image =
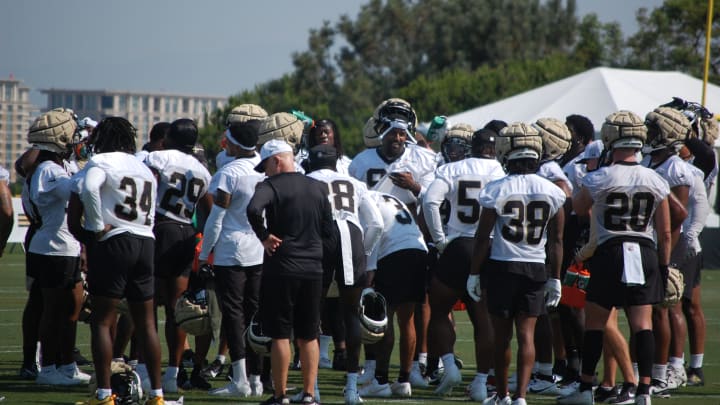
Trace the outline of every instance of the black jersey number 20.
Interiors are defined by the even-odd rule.
[[[505,240],[515,243],[519,243],[524,239],[529,245],[535,245],[539,244],[542,238],[545,227],[549,218],[550,206],[546,201],[531,201],[525,206],[522,201],[514,200],[506,202],[503,208],[503,215],[511,214],[511,217],[507,224],[503,225],[501,233]]]
[[[132,222],[138,218],[138,207],[145,215],[145,225],[151,225],[149,214],[152,208],[152,183],[148,181],[143,182],[143,189],[138,201],[138,192],[135,180],[129,177],[123,177],[120,182],[119,188],[127,193],[123,203],[115,205],[114,211],[118,218]]]
[[[634,194],[630,198],[626,193],[615,193],[609,193],[606,199],[607,208],[604,214],[604,224],[605,228],[611,231],[627,231],[644,232],[647,226],[653,209],[655,198],[650,192],[639,192]]]

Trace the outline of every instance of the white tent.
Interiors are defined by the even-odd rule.
[[[671,101],[673,96],[700,103],[702,95],[702,81],[691,76],[678,72],[663,72],[607,68],[599,67],[499,101],[469,110],[449,117],[451,123],[467,123],[479,129],[492,119],[499,119],[509,122],[533,122],[539,118],[550,117],[562,119],[571,114],[580,114],[588,117],[593,123],[598,133],[606,115],[621,109],[633,111],[642,117],[648,112],[660,105]],[[707,85],[706,107],[716,114],[720,113],[720,87],[712,84]]]

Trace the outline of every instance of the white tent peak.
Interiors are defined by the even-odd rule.
[[[630,110],[643,117],[658,106],[671,101],[674,96],[690,101],[700,102],[702,94],[702,81],[689,75],[675,71],[654,71],[622,69],[603,67],[598,67],[492,103],[450,116],[452,123],[467,123],[478,129],[494,118],[509,122],[533,122],[540,118],[549,117],[564,120],[568,115],[575,114],[584,115],[590,119],[598,133],[606,115],[619,110]],[[709,83],[707,88],[706,105],[709,110],[715,113],[720,113],[720,87]]]

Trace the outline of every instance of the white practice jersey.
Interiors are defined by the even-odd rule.
[[[71,182],[70,177],[63,167],[51,161],[43,161],[38,166],[31,177],[28,192],[29,213],[34,223],[40,224],[31,241],[28,251],[33,253],[54,256],[80,256],[80,244],[70,233],[67,226],[67,204],[69,200],[71,188]]]
[[[554,183],[560,181],[564,181],[568,186],[571,192],[573,191],[573,185],[563,171],[559,164],[555,161],[546,161],[541,163],[536,174]]]
[[[504,177],[505,173],[499,162],[495,159],[471,158],[449,163],[440,166],[435,173],[435,179],[431,184],[423,198],[423,210],[426,222],[434,242],[450,241],[458,237],[473,237],[476,231],[481,209],[478,199],[481,189],[490,182]],[[449,203],[449,214],[446,233],[444,232],[441,218],[440,207],[446,198]]]
[[[211,177],[207,169],[194,157],[178,150],[170,149],[151,152],[146,159],[146,164],[158,174],[158,194],[156,212],[164,216],[182,223],[190,224],[195,211],[197,202],[206,194]]]
[[[258,159],[254,158],[238,158],[231,161],[223,166],[212,178],[209,188],[209,193],[217,195],[218,189],[230,195],[230,204],[225,210],[217,240],[213,241],[209,233],[205,232],[201,254],[201,258],[207,258],[210,252],[214,248],[214,264],[225,266],[251,266],[263,263],[264,249],[248,221],[246,210],[247,206],[255,191],[256,184],[262,181],[266,177],[254,170]],[[213,225],[207,223],[206,228]]]
[[[157,185],[155,177],[149,168],[133,155],[123,152],[110,152],[96,155],[91,158],[86,166],[84,179],[80,182],[80,196],[84,206],[85,214],[85,228],[90,231],[97,232],[103,230],[106,224],[114,227],[102,238],[104,240],[121,233],[127,232],[140,236],[154,238],[153,229],[154,223]]]
[[[427,251],[422,233],[419,228],[407,206],[395,197],[390,195],[372,191],[368,191],[367,198],[376,205],[382,218],[383,226],[382,236],[379,242],[373,250],[368,262],[368,270],[376,269],[376,262],[386,256],[397,251],[408,249],[418,249]]]
[[[566,199],[565,193],[558,187],[548,180],[534,174],[525,175],[511,175],[487,184],[480,193],[479,200],[481,206],[485,209],[493,209],[497,215],[491,249],[491,258],[500,261],[513,261],[522,262],[545,263],[545,244],[547,239],[546,232],[547,223],[563,206]]]
[[[688,215],[682,225],[682,231],[684,236],[688,241],[688,246],[693,248],[696,252],[700,252],[702,248],[699,240],[699,236],[705,225],[707,217],[711,210],[704,181],[704,174],[702,170],[688,163],[688,165],[694,175],[692,184],[689,189],[688,208]]]
[[[670,188],[671,189],[678,186],[686,186],[690,187],[694,182],[693,178],[694,176],[693,172],[689,164],[676,155],[672,155],[664,161],[657,165],[653,165],[650,161],[645,160],[647,167],[651,168],[663,178],[666,180]]]
[[[10,182],[10,173],[4,168],[0,167],[0,180],[1,182],[5,182],[8,186]]]
[[[654,214],[657,207],[670,192],[667,182],[655,172],[638,164],[627,164],[617,163],[610,166],[601,168],[586,175],[582,181],[583,187],[587,188],[593,200],[591,219],[597,235],[597,246],[615,237],[636,237],[649,239],[654,241]]]
[[[584,155],[581,153],[570,161],[562,168],[563,172],[567,178],[570,185],[571,185],[572,195],[573,197],[579,192],[581,185],[582,178],[587,174],[586,164],[582,163],[577,163]]]
[[[348,169],[353,160],[348,157],[349,156],[343,155],[339,157],[336,163],[336,172],[345,175],[349,175]],[[308,150],[303,148],[295,155],[295,159],[296,165],[302,165],[304,161],[306,161],[309,155]]]
[[[328,198],[333,209],[333,218],[336,220],[343,219],[354,224],[359,229],[363,229],[359,219],[359,206],[367,191],[365,184],[347,175],[342,174],[330,169],[321,169],[310,172],[307,176],[323,182],[328,185]]]
[[[395,172],[408,172],[412,173],[414,180],[420,184],[422,188],[421,193],[425,191],[434,178],[433,174],[436,167],[435,155],[431,150],[413,145],[406,145],[405,152],[393,161],[387,161],[380,155],[379,148],[367,149],[355,156],[348,169],[349,175],[365,183],[368,188],[372,188],[387,174]],[[400,197],[404,198],[407,193],[403,193]]]

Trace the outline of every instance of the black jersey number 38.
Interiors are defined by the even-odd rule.
[[[501,233],[504,239],[514,243],[518,243],[524,240],[531,245],[538,245],[542,239],[545,227],[549,218],[550,208],[549,204],[545,201],[532,201],[525,205],[522,201],[516,200],[506,201],[503,207],[503,215],[510,215],[509,221],[503,225]]]

